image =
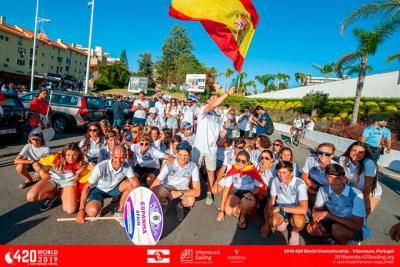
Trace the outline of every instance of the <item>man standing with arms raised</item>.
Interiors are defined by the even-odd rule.
[[[214,175],[216,168],[217,141],[222,125],[222,117],[217,108],[228,96],[234,94],[235,88],[231,87],[228,92],[219,97],[212,95],[207,99],[207,105],[200,108],[197,115],[197,128],[193,151],[193,160],[198,166],[200,168],[204,159],[205,163],[205,166],[207,170],[208,182],[208,190],[206,200],[206,205],[211,205],[213,202],[213,197],[211,191],[214,181]]]

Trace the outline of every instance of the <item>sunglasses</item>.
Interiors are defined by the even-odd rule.
[[[192,151],[192,147],[190,145],[186,144],[178,144],[176,149],[179,150],[187,150]]]
[[[262,161],[263,159],[266,160],[271,160],[271,158],[267,157],[261,157]]]
[[[150,143],[144,142],[139,144],[142,146],[148,146],[149,144]]]
[[[242,146],[236,146],[235,144],[234,148],[236,149],[240,149],[243,150],[245,148]]]
[[[282,146],[279,144],[273,144],[273,146]]]
[[[98,129],[89,129],[89,132],[98,132]]]
[[[324,155],[327,157],[331,157],[329,156],[333,155],[333,153],[320,151],[317,151],[317,154],[321,156]]]
[[[236,163],[240,163],[245,164],[249,161],[245,160],[242,160],[238,158],[236,158],[235,161]]]
[[[130,131],[135,134],[140,133],[137,131]]]

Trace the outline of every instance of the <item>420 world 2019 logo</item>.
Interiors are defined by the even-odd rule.
[[[57,266],[59,261],[59,257],[58,250],[54,250],[48,249],[44,250],[32,249],[18,249],[14,251],[12,248],[4,255],[4,259],[7,264],[12,265],[19,264],[23,263],[31,265],[50,265]]]

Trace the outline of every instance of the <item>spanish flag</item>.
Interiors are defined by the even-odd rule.
[[[235,69],[240,72],[256,28],[258,23],[259,18],[256,9],[250,0],[172,0],[169,13],[172,17],[183,20],[200,21],[207,32],[225,55],[233,61]]]
[[[233,164],[231,169],[226,173],[226,177],[227,177],[239,174],[241,176],[239,177],[245,176],[249,176],[260,183],[262,185],[258,193],[258,198],[262,198],[265,194],[267,187],[260,175],[258,171],[255,167],[254,165],[249,165],[245,167],[245,168],[241,170],[236,164]],[[233,184],[230,189],[231,191],[233,187]]]

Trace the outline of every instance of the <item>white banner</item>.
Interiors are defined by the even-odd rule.
[[[205,90],[206,74],[187,74],[186,77],[186,84],[185,89],[190,92],[204,92]]]

